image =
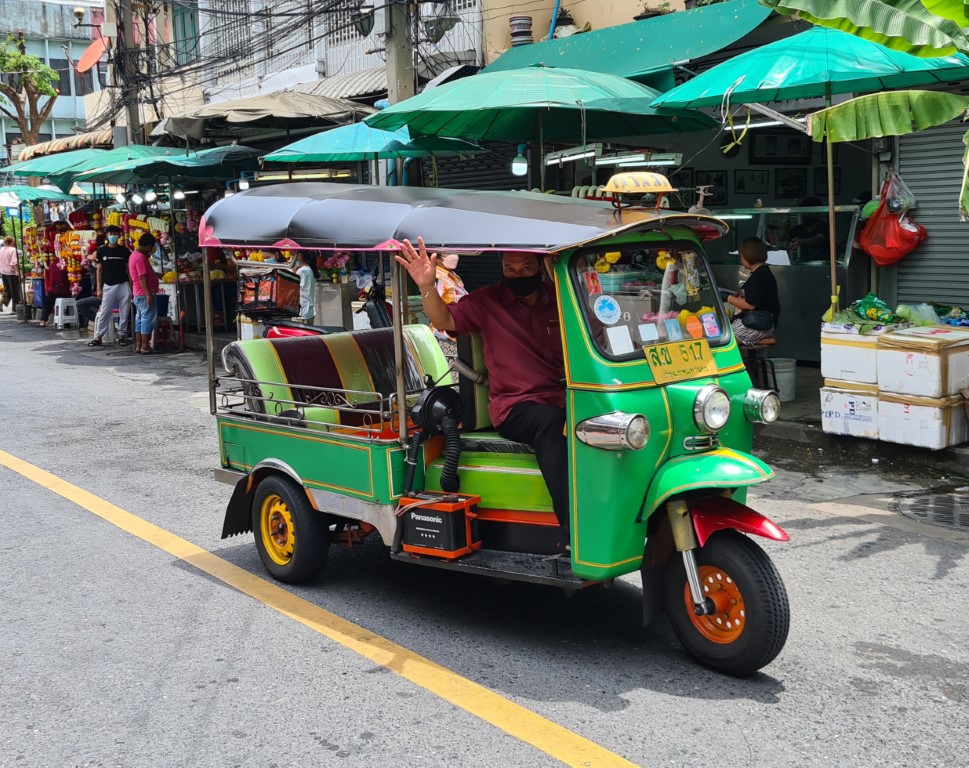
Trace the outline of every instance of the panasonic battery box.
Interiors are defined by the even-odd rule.
[[[402,542],[403,551],[413,554],[453,559],[470,553],[481,546],[477,530],[477,506],[480,502],[480,497],[431,491],[421,491],[408,494],[401,498],[400,505],[404,510],[404,530]]]

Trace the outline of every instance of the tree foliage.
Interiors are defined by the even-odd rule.
[[[50,116],[59,93],[57,86],[60,80],[58,73],[37,56],[26,53],[26,41],[20,32],[17,37],[9,36],[4,44],[0,46],[0,111],[15,121],[19,128],[25,144],[29,145],[37,143],[43,122]]]

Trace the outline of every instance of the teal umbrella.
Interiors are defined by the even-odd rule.
[[[969,78],[969,57],[960,54],[932,59],[922,58],[890,49],[876,43],[833,29],[816,27],[809,30],[741,54],[696,76],[653,101],[653,107],[691,108],[720,105],[727,94],[731,103],[767,102],[920,86]]]
[[[77,197],[57,191],[24,185],[0,186],[0,205],[7,207],[14,207],[24,203],[44,201],[77,201]]]
[[[429,136],[411,138],[407,125],[392,131],[378,129],[361,122],[324,131],[305,138],[283,147],[263,157],[264,162],[294,163],[311,162],[347,162],[414,157],[471,155],[482,151],[477,145],[459,139]]]
[[[545,141],[580,143],[584,141],[686,131],[714,127],[716,123],[703,114],[690,110],[653,108],[650,104],[658,95],[657,91],[623,77],[577,69],[533,66],[519,69],[483,73],[441,85],[390,107],[366,119],[368,125],[386,130],[408,126],[411,136],[428,135],[462,138],[470,140]]]

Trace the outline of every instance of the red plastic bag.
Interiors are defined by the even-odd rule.
[[[890,178],[883,189],[879,206],[867,223],[858,239],[858,243],[864,252],[868,254],[877,265],[882,267],[891,265],[897,262],[917,247],[927,234],[925,228],[907,218],[907,212],[896,214],[889,211],[889,194]]]

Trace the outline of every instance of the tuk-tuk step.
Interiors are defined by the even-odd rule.
[[[559,555],[543,555],[480,549],[455,560],[449,560],[415,555],[404,552],[391,554],[391,558],[398,561],[444,569],[517,581],[536,583],[573,589],[582,588],[597,583],[580,579],[573,574],[569,557],[565,554]]]

